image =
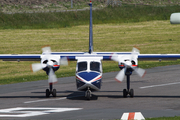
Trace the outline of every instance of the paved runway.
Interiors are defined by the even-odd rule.
[[[48,82],[45,80],[34,82],[30,82],[7,85],[0,85],[0,119],[36,119],[40,120],[41,119],[45,120],[54,119],[106,119],[120,119],[124,112],[141,112],[145,118],[155,117],[172,116],[180,116],[180,65],[172,65],[174,66],[158,67],[151,69],[147,69],[147,72],[144,78],[140,78],[134,74],[131,77],[131,88],[133,88],[135,92],[135,98],[122,98],[122,91],[126,86],[126,79],[121,83],[116,82],[114,78],[118,72],[107,73],[103,74],[103,85],[101,91],[97,92],[93,92],[93,98],[89,101],[84,98],[84,92],[77,92],[75,81],[75,77],[71,77],[63,78],[59,79],[58,83],[54,86],[57,90],[57,98],[52,97],[48,98],[45,97],[45,89],[48,88]]]

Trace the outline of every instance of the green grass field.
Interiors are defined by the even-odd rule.
[[[100,51],[104,52],[109,51],[114,52],[112,51],[122,52],[127,51],[131,51],[133,46],[136,46],[141,49],[141,54],[172,53],[180,53],[179,49],[179,31],[179,25],[172,25],[167,21],[150,21],[148,22],[129,23],[115,24],[102,24],[93,26],[94,51]],[[81,26],[76,26],[67,28],[55,29],[25,29],[27,30],[19,29],[12,29],[0,30],[0,36],[1,48],[0,54],[41,54],[41,47],[45,45],[50,45],[53,52],[57,52],[78,51],[88,52],[88,47],[89,25],[83,25]],[[30,70],[30,64],[38,62],[14,62],[0,61],[0,84],[5,84],[21,82],[32,81],[36,80],[47,79],[46,72],[42,71],[33,74]],[[75,76],[75,70],[76,62],[70,62],[69,66],[62,66],[56,73],[58,77]],[[169,61],[155,62],[139,61],[139,66],[143,68],[147,68],[166,65],[179,64],[179,61]],[[119,69],[117,63],[112,61],[103,61],[103,72],[118,71]]]
[[[179,32],[178,25],[171,25],[169,22],[169,17],[171,13],[180,10],[178,6],[168,6],[164,7],[148,6],[137,6],[124,4],[120,7],[108,7],[101,10],[93,11],[93,19],[94,27],[93,25],[94,41],[94,51],[131,51],[132,47],[136,46],[140,48],[142,53],[180,53],[178,47],[179,39]],[[50,45],[55,52],[60,51],[88,51],[89,19],[89,11],[81,11],[79,12],[49,13],[44,13],[30,14],[26,13],[20,14],[1,14],[0,19],[0,37],[1,47],[0,54],[41,54],[41,46]],[[36,73],[31,73],[29,67],[34,62],[0,62],[0,84],[5,84],[37,80],[44,79],[48,79],[44,71]],[[76,63],[71,61],[69,66],[62,66],[60,70],[56,73],[58,77],[73,76],[75,73],[75,69]],[[144,68],[175,64],[179,64],[179,61],[170,61],[164,62],[138,62]],[[104,68],[103,72],[118,71],[117,63],[108,61],[109,62],[103,62]]]
[[[146,118],[146,120],[180,120],[180,117],[176,116],[174,117],[166,117],[154,118]]]

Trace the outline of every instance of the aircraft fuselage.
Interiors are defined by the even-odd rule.
[[[102,65],[101,60],[95,59],[90,59],[88,60],[78,60],[76,68],[76,81],[77,89],[81,91],[91,90],[92,91],[96,91],[100,90],[101,86],[102,76]]]

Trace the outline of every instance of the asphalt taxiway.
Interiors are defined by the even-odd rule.
[[[126,88],[126,79],[121,83],[116,82],[114,78],[118,72],[104,73],[103,76],[103,82],[101,91],[93,92],[92,100],[88,101],[84,96],[84,93],[77,91],[75,81],[75,77],[60,78],[54,86],[57,90],[57,97],[45,98],[45,89],[48,88],[48,81],[44,80],[33,82],[28,82],[15,84],[5,85],[0,85],[0,119],[36,119],[40,120],[41,119],[45,120],[54,119],[84,119],[104,119],[102,120],[111,119],[120,119],[124,112],[141,112],[145,118],[155,117],[172,116],[180,116],[180,65],[174,65],[172,66],[158,67],[146,70],[147,72],[144,78],[140,78],[138,75],[134,74],[131,77],[131,86],[134,90],[135,98],[123,98],[122,93],[123,89]]]

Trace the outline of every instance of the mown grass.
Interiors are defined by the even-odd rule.
[[[167,21],[150,21],[148,22],[129,23],[115,24],[102,24],[93,26],[94,40],[94,51],[101,51],[103,52],[110,51],[114,52],[115,51],[119,52],[124,51],[131,51],[132,47],[136,46],[141,49],[141,53],[145,54],[168,53],[180,53],[178,44],[180,43],[179,36],[180,31],[178,25],[172,25]],[[89,25],[83,25],[81,26],[76,26],[67,28],[55,29],[12,29],[0,30],[0,37],[1,47],[0,54],[41,54],[41,46],[50,45],[52,49],[52,51],[57,52],[77,51],[84,52],[88,52],[88,47]],[[0,84],[5,84],[21,82],[32,81],[44,79],[47,79],[46,73],[44,71],[40,71],[36,73],[32,73],[30,70],[30,65],[37,62],[14,62],[0,61]],[[76,62],[72,61],[68,66],[62,66],[56,73],[58,77],[75,76],[75,72]],[[147,68],[166,65],[179,64],[179,61],[169,61],[155,62],[139,61],[139,66],[143,68]],[[103,61],[103,72],[119,71],[118,64],[112,61]]]
[[[38,13],[25,13],[17,14],[19,13],[13,14],[7,14],[1,13],[0,20],[0,29],[40,29],[59,28],[70,27],[80,25],[85,25],[89,23],[89,10],[85,10],[85,11],[64,12],[60,12]],[[180,10],[179,6],[165,6],[167,7],[161,6],[145,6],[139,5],[139,6],[123,4],[121,7],[106,7],[102,9],[93,11],[93,23],[96,24],[117,23],[121,23],[138,22],[156,20],[169,20],[171,13],[180,11]]]
[[[171,13],[179,10],[179,6],[168,6],[164,7],[144,6],[124,5],[120,7],[109,7],[99,10],[93,11],[94,35],[94,51],[130,51],[133,46],[137,46],[141,49],[141,53],[179,53],[178,45],[179,41],[179,31],[177,25],[170,25],[168,21],[162,21],[142,22],[140,21],[163,20],[168,20]],[[51,45],[53,51],[87,51],[88,47],[88,35],[89,11],[76,11],[74,12],[50,13],[42,13],[30,14],[26,13],[20,14],[6,14],[2,13],[0,17],[0,33],[1,49],[0,54],[41,54],[40,47],[46,45]],[[47,79],[48,78],[43,76],[46,74],[42,71],[35,74],[30,73],[29,66],[32,62],[22,62],[18,63],[12,62],[2,62],[0,68],[1,76],[0,80],[1,80],[0,84],[4,84],[11,83],[43,79]],[[71,66],[67,67],[63,66],[59,73],[57,72],[58,77],[70,76],[74,75],[75,67],[75,63],[71,61]],[[107,63],[104,64],[104,72],[116,71],[118,70],[117,63],[113,62]],[[144,62],[143,63],[139,62],[140,66],[147,68],[148,64],[151,66],[173,64],[178,64],[178,62],[156,63],[152,62],[148,63]]]
[[[153,118],[146,118],[146,120],[180,120],[180,116],[176,116],[174,117],[165,117]]]

